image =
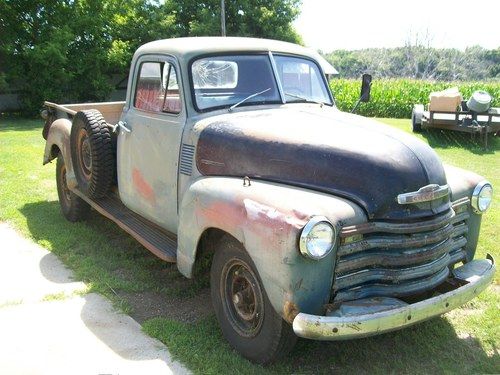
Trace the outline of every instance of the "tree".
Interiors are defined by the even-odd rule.
[[[116,73],[126,76],[132,55],[139,45],[157,39],[197,35],[220,35],[220,0],[199,1],[187,0],[178,1],[167,0],[0,0],[0,88],[10,85],[20,87],[23,105],[27,111],[36,112],[45,100],[60,102],[103,100],[112,91],[111,76]],[[226,10],[227,20],[227,35],[264,37],[299,42],[300,38],[292,27],[292,21],[298,16],[300,0],[243,0],[236,2],[227,2]]]
[[[408,44],[402,47],[388,49],[384,48],[376,48],[350,51],[338,50],[325,55],[326,59],[330,61],[339,71],[341,77],[352,78],[359,78],[361,74],[366,72],[381,78],[397,78],[402,77],[407,78],[446,81],[485,80],[498,79],[500,75],[500,49],[490,50],[477,46],[467,48],[463,51],[456,49],[438,49],[427,46],[415,44]]]

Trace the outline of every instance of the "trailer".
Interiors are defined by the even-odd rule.
[[[442,107],[432,106],[432,96],[431,103],[427,105],[427,109],[423,104],[415,104],[412,111],[412,130],[416,133],[432,128],[462,132],[471,134],[471,138],[478,136],[482,140],[484,148],[488,148],[488,134],[497,135],[500,131],[500,108],[490,108],[485,111],[477,112],[468,108],[467,102],[462,100],[458,107],[452,106],[455,110],[446,110]]]

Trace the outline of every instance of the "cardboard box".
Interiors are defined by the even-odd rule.
[[[457,86],[452,88],[448,89],[438,92],[434,92],[430,94],[429,111],[440,111],[455,112],[460,105],[462,98]]]

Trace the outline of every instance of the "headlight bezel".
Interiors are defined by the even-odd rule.
[[[487,211],[490,207],[493,199],[491,198],[489,203],[487,207],[485,209],[481,210],[479,203],[479,199],[481,194],[483,190],[484,189],[489,187],[491,189],[491,193],[493,196],[493,188],[492,184],[488,181],[484,180],[479,183],[476,186],[473,191],[471,198],[471,207],[473,208],[474,212],[478,214],[482,214]]]
[[[336,226],[327,218],[324,216],[312,216],[303,228],[300,235],[299,242],[299,249],[301,254],[307,258],[314,260],[319,260],[324,258],[328,256],[332,251],[334,249],[337,242],[338,231]],[[308,248],[308,236],[311,232],[317,225],[324,223],[330,226],[332,230],[332,237],[331,244],[329,248],[324,254],[320,256],[316,256],[311,253]]]

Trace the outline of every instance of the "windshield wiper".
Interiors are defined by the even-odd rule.
[[[241,104],[252,98],[264,93],[271,90],[270,86],[269,88],[266,89],[250,95],[246,97],[240,101],[229,107],[229,112],[230,112],[235,108]]]
[[[308,99],[304,97],[297,95],[286,92],[284,92],[285,95],[300,99],[307,103],[314,103],[319,104],[322,108],[324,104],[323,102],[319,102],[314,100]]]

